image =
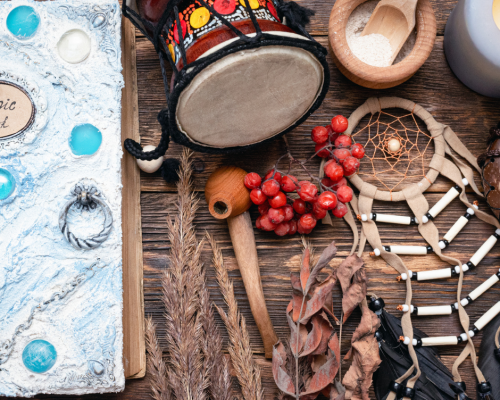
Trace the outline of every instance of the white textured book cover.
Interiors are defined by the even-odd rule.
[[[122,362],[123,335],[122,321],[121,140],[121,91],[122,87],[120,39],[120,7],[117,1],[67,1],[61,0],[41,2],[18,0],[0,2],[0,396],[33,396],[38,393],[56,393],[77,394],[123,391],[125,381]]]

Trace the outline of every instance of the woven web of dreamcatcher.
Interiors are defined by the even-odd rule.
[[[433,155],[429,148],[433,138],[424,127],[422,130],[413,112],[399,116],[383,111],[379,111],[369,117],[367,124],[351,135],[354,140],[363,144],[366,152],[365,156],[361,161],[361,167],[358,174],[365,179],[371,180],[374,185],[391,192],[402,190],[408,184],[414,183],[426,177],[426,167]],[[389,151],[388,144],[393,138],[400,142],[400,149],[395,152]]]

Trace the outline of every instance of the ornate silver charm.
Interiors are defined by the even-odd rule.
[[[74,248],[82,250],[88,250],[98,248],[109,236],[112,228],[113,220],[112,213],[109,207],[100,196],[99,192],[95,186],[88,186],[80,183],[75,186],[72,192],[73,198],[65,204],[61,212],[59,218],[59,226],[65,238]],[[71,232],[67,222],[68,210],[74,205],[79,209],[94,209],[100,206],[103,210],[105,218],[103,229],[98,235],[87,238],[78,238]]]

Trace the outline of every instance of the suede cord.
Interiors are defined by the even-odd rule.
[[[351,114],[347,134],[351,134],[362,118],[368,113],[374,114],[386,108],[402,108],[410,111],[424,121],[434,140],[435,152],[430,163],[428,172],[421,182],[411,185],[399,192],[391,193],[377,189],[374,185],[364,182],[357,174],[348,178],[360,192],[358,200],[355,196],[351,204],[356,214],[371,214],[373,200],[392,201],[406,201],[419,222],[418,229],[421,235],[432,248],[438,257],[452,266],[462,266],[460,260],[443,255],[439,245],[439,232],[432,220],[422,224],[422,218],[429,210],[428,203],[423,194],[441,173],[460,188],[459,200],[469,208],[473,207],[467,197],[462,177],[466,178],[471,187],[478,196],[483,197],[474,180],[474,169],[481,174],[481,170],[476,159],[449,126],[439,123],[423,108],[408,100],[393,97],[371,98]],[[485,379],[477,365],[475,349],[472,340],[468,335],[470,319],[460,302],[464,275],[461,267],[460,270],[457,291],[458,312],[461,325],[467,334],[468,340],[464,349],[453,365],[452,374],[456,382],[462,382],[458,369],[465,359],[470,355],[478,381],[483,383]],[[359,255],[361,255],[367,239],[373,248],[380,249],[381,257],[398,272],[408,274],[408,270],[400,258],[395,254],[386,252],[383,248],[378,230],[374,221],[363,221],[359,245]],[[416,368],[416,373],[407,383],[407,387],[413,387],[420,374],[417,357],[412,345],[413,331],[410,312],[403,314],[401,321],[404,335],[410,338],[408,349],[414,365],[396,381],[400,383],[410,376]],[[498,219],[478,209],[475,214],[481,220],[497,228],[500,227]],[[407,290],[406,304],[410,305],[412,297],[410,276],[406,281]],[[395,400],[395,393],[389,393],[387,400]],[[456,154],[466,160],[470,166],[460,158]],[[498,345],[498,334],[494,342]],[[452,160],[445,158],[447,154]],[[358,240],[356,228],[356,242]]]

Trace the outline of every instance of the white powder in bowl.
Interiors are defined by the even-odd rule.
[[[365,63],[374,66],[381,67],[385,67],[390,65],[392,50],[389,40],[385,36],[378,34],[373,34],[361,36],[362,31],[369,20],[379,0],[372,0],[361,4],[352,12],[348,20],[346,28],[346,36],[349,47],[355,56]],[[401,49],[393,64],[400,62],[410,53],[414,46],[416,39],[416,32],[414,29]]]

